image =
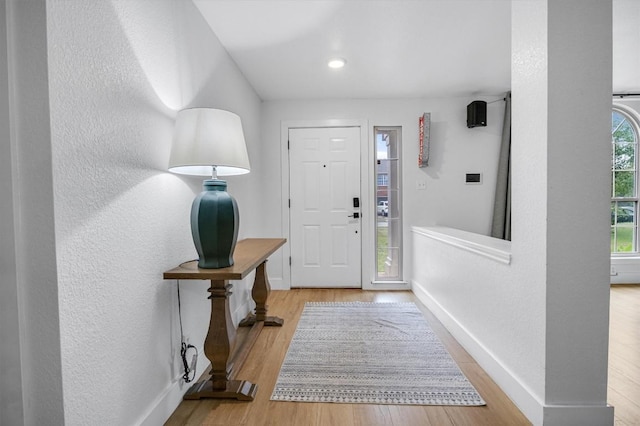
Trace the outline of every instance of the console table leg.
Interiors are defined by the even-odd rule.
[[[209,328],[204,344],[204,353],[211,362],[211,378],[194,384],[185,395],[183,399],[220,398],[234,398],[240,400],[253,400],[258,386],[246,381],[236,380],[228,380],[234,368],[229,359],[236,342],[236,330],[233,324],[230,312],[229,301],[232,285],[226,280],[211,280],[211,286],[208,290],[211,303],[211,312]]]
[[[267,316],[267,307],[266,302],[271,290],[266,271],[266,260],[256,268],[255,277],[252,292],[252,297],[256,304],[255,314],[250,314],[238,324],[241,326],[250,326],[254,324],[258,321],[263,321],[265,326],[282,326],[284,321],[283,319],[273,316]]]
[[[212,366],[211,375],[211,379],[214,389],[225,389],[227,380],[232,366],[228,366],[228,359],[235,343],[236,333],[230,314],[229,301],[232,285],[226,280],[212,280],[210,289],[211,311],[209,330],[204,343],[204,351],[206,356],[211,362]]]

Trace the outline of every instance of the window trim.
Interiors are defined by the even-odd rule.
[[[397,181],[397,207],[398,217],[387,216],[388,220],[396,221],[399,225],[398,246],[398,256],[397,260],[398,276],[392,277],[383,277],[379,275],[377,258],[378,248],[378,218],[376,210],[374,224],[375,228],[374,237],[374,255],[377,257],[373,259],[374,267],[374,279],[371,285],[386,284],[405,284],[404,271],[404,230],[402,214],[402,195],[403,191],[402,180],[402,156],[403,126],[373,126],[373,141],[374,151],[376,151],[377,137],[377,133],[388,132],[396,132],[397,140],[397,157],[387,159],[397,161],[397,170],[398,176],[395,177]],[[374,191],[376,199],[376,208],[377,210],[378,171],[377,160],[378,162],[377,154],[374,152],[374,178],[375,184]],[[391,171],[387,171],[387,183],[386,187],[390,190],[389,185],[391,181]]]
[[[634,163],[635,170],[636,192],[635,197],[610,197],[611,202],[623,202],[627,201],[636,203],[636,214],[634,218],[634,227],[635,251],[629,252],[610,252],[611,257],[620,258],[636,257],[640,256],[640,240],[639,235],[640,221],[638,216],[640,212],[640,163],[639,165],[640,157],[640,114],[634,109],[626,105],[614,102],[612,105],[612,113],[616,112],[625,116],[636,133],[637,140]],[[612,178],[615,171],[611,168]],[[613,159],[614,154],[612,151],[611,155]],[[613,187],[613,180],[611,184]]]

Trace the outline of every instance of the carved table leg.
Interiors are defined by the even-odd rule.
[[[232,398],[240,400],[253,400],[257,389],[257,385],[242,380],[229,380],[229,376],[232,374],[234,366],[229,361],[231,353],[234,348],[236,339],[236,330],[232,321],[229,306],[229,298],[232,285],[226,280],[211,280],[211,287],[209,288],[211,304],[211,312],[209,328],[204,345],[205,356],[211,361],[211,378],[194,384],[185,395],[183,399],[220,398]]]
[[[267,316],[267,307],[266,302],[271,290],[266,271],[266,260],[257,267],[252,292],[252,297],[256,303],[255,314],[250,314],[240,322],[239,326],[250,326],[259,321],[263,321],[265,326],[282,326],[284,321],[283,319],[273,316]]]

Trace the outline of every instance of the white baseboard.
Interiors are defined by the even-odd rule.
[[[611,284],[636,284],[640,283],[640,258],[635,256],[631,257],[611,257]]]
[[[254,312],[255,303],[251,300],[248,299],[243,301],[231,314],[232,320],[235,325],[239,324],[248,314]]]
[[[565,426],[569,425],[584,426],[614,426],[614,408],[610,406],[544,406],[544,415],[543,426]]]
[[[147,412],[137,424],[140,426],[155,426],[164,424],[177,408],[182,401],[184,395],[187,391],[195,382],[185,383],[182,379],[182,372],[176,376],[172,382],[156,399]],[[196,370],[196,377],[200,377],[201,374],[209,368],[210,364],[207,359],[203,357],[199,359],[204,359],[205,363],[199,363]]]
[[[184,394],[187,390],[190,384],[185,384],[181,379],[181,375],[176,377],[172,383],[162,392],[154,402],[150,410],[146,413],[138,424],[141,426],[157,426],[165,423],[166,421],[176,409],[182,400]]]
[[[164,424],[173,413],[182,401],[184,395],[187,391],[195,382],[185,383],[182,379],[182,371],[172,381],[170,385],[161,393],[151,405],[151,407],[138,424],[141,426],[155,426]],[[247,313],[253,311],[253,301],[249,299],[242,301],[231,314],[232,321],[237,324],[246,317]],[[197,346],[199,354],[195,377],[198,378],[209,368],[211,364],[204,354],[203,346],[205,342],[189,342]],[[207,324],[209,319],[207,318]]]
[[[286,285],[285,284],[283,278],[273,278],[269,277],[269,281],[271,289],[274,290],[290,290],[290,286]]]
[[[518,381],[508,369],[501,364],[485,346],[478,341],[445,309],[417,282],[412,281],[412,290],[417,297],[438,319],[454,337],[509,397],[530,421],[535,424],[541,424],[541,403],[526,386]]]
[[[412,281],[412,290],[416,296],[438,319],[464,348],[534,425],[555,426],[579,425],[584,426],[598,426],[613,425],[613,408],[608,406],[552,406],[546,405],[523,383],[493,355],[491,351],[480,342],[424,289],[419,283]]]

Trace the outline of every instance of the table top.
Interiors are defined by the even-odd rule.
[[[287,241],[283,238],[248,238],[237,242],[233,256],[234,265],[225,268],[213,269],[202,269],[197,267],[197,260],[185,262],[177,267],[165,272],[162,277],[165,279],[191,279],[214,280],[238,280],[242,279],[268,258],[272,254]]]

